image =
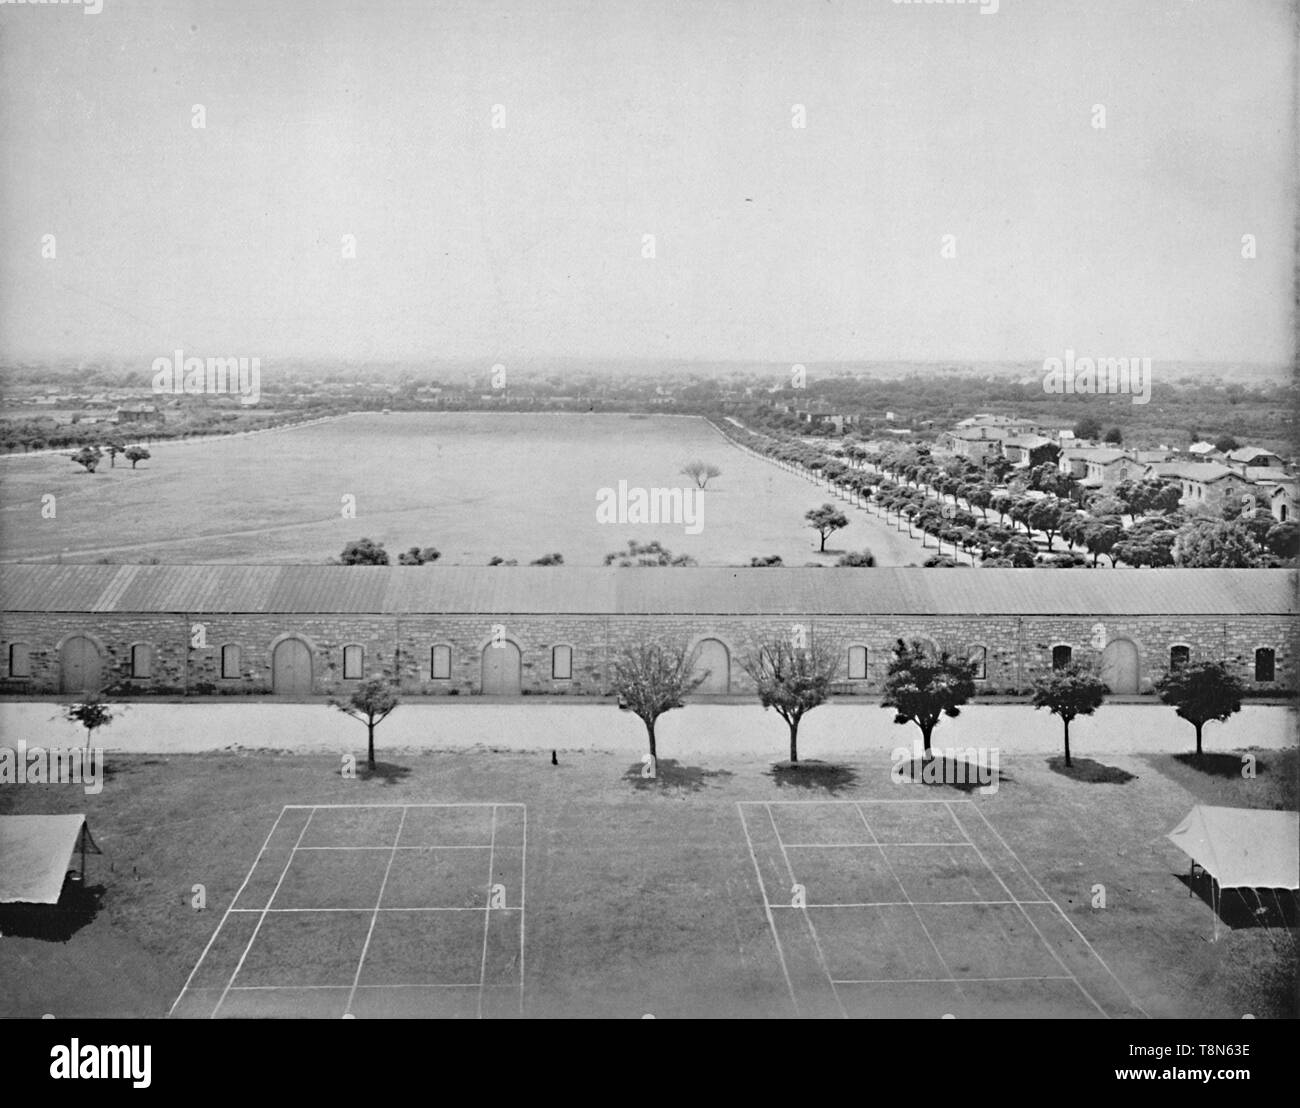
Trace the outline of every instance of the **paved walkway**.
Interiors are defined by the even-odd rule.
[[[576,750],[623,751],[637,757],[647,741],[640,720],[606,702],[494,701],[442,698],[403,703],[376,731],[377,750],[491,748],[522,751]],[[211,699],[186,703],[133,702],[95,740],[112,753],[193,753],[233,748],[356,753],[365,749],[366,728],[325,704]],[[691,703],[660,718],[656,733],[661,757],[704,756],[721,765],[729,755],[770,753],[775,761],[786,756],[788,731],[780,718],[755,704]],[[1071,727],[1071,751],[1079,756],[1116,753],[1189,752],[1194,749],[1194,730],[1165,705],[1107,704],[1095,716],[1076,720]],[[977,704],[964,708],[959,719],[943,719],[933,735],[935,746],[987,747],[1010,753],[1055,754],[1062,748],[1061,721],[1025,704]],[[799,747],[803,758],[841,757],[909,745],[920,736],[916,726],[896,726],[874,698],[855,701],[842,700],[814,710],[801,725]],[[1203,744],[1208,752],[1256,747],[1276,750],[1297,744],[1295,708],[1250,703],[1226,723],[1206,725]],[[83,746],[85,731],[60,719],[53,700],[0,702],[0,745]]]

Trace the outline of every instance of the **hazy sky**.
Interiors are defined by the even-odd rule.
[[[416,0],[105,0],[95,16],[75,6],[0,6],[0,356],[152,358],[179,348],[196,355],[375,358],[556,356],[775,360],[890,359],[1041,359],[1061,353],[1283,363],[1292,357],[1295,34],[1286,0],[1001,0],[998,11],[869,0],[420,1]],[[1255,235],[1257,258],[1242,258],[1244,234]],[[56,258],[41,257],[45,234],[56,235]],[[355,235],[356,258],[343,258],[342,236]],[[944,235],[955,235],[956,258],[941,257]],[[193,127],[193,105],[204,105],[206,127]],[[1105,105],[1105,129],[1093,127],[1095,104]]]

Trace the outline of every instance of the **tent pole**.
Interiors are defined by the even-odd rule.
[[[1221,891],[1217,891],[1218,884],[1216,879],[1212,878],[1212,906],[1214,922],[1214,941],[1217,943],[1219,915],[1216,900],[1221,900]]]

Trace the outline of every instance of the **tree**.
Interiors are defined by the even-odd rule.
[[[97,447],[84,446],[70,457],[73,462],[84,467],[86,471],[93,474],[102,457],[102,451]]]
[[[1073,432],[1076,439],[1094,441],[1102,435],[1102,427],[1099,421],[1094,417],[1088,416],[1082,418],[1073,425]]]
[[[1046,497],[1039,500],[1030,507],[1027,516],[1028,524],[1046,535],[1048,550],[1051,550],[1053,540],[1061,525],[1069,513],[1064,505],[1054,497]]]
[[[65,719],[86,728],[86,748],[89,749],[94,731],[111,723],[114,718],[114,713],[110,705],[106,703],[96,694],[89,694],[84,701],[64,706],[63,713]]]
[[[371,772],[375,770],[374,734],[376,728],[400,703],[396,689],[386,677],[376,675],[362,682],[345,701],[330,700],[329,704],[347,715],[364,723],[368,732],[368,765]]]
[[[496,566],[503,565],[510,566],[519,564],[516,559],[506,560],[499,556],[493,556],[487,564],[490,566]]]
[[[118,454],[124,452],[126,447],[121,438],[116,436],[112,436],[105,441],[103,445],[103,450],[110,458],[110,468],[115,468],[115,459]]]
[[[695,559],[687,555],[675,556],[657,540],[642,544],[629,539],[627,550],[611,552],[605,556],[604,564],[623,567],[636,566],[692,566],[696,564]]]
[[[704,489],[707,485],[708,480],[721,475],[721,470],[713,465],[696,460],[688,463],[680,472],[684,475],[691,477],[698,488]]]
[[[1263,564],[1263,552],[1246,527],[1240,522],[1202,520],[1190,522],[1178,531],[1176,548],[1180,566],[1199,568],[1255,568]]]
[[[1097,519],[1091,519],[1085,525],[1082,532],[1082,543],[1092,556],[1092,564],[1095,569],[1100,556],[1110,556],[1114,546],[1124,535],[1124,529],[1121,522],[1117,517],[1107,516]]]
[[[432,563],[440,557],[440,552],[435,548],[431,547],[421,548],[413,546],[408,550],[399,554],[398,560],[400,565],[420,565]],[[377,564],[387,564],[385,561]]]
[[[683,698],[699,686],[708,677],[707,673],[693,674],[692,658],[683,643],[648,640],[641,640],[619,650],[614,659],[612,684],[619,697],[619,708],[631,711],[643,721],[647,730],[650,756],[657,759],[655,727],[658,717],[667,711],[683,707]]]
[[[768,556],[755,556],[750,558],[750,567],[780,567],[783,563],[783,558],[779,555],[770,555]]]
[[[839,567],[871,568],[876,566],[876,560],[873,553],[867,548],[859,552],[850,552],[841,556],[835,564]]]
[[[1240,710],[1245,687],[1242,682],[1228,671],[1227,666],[1219,662],[1187,663],[1166,673],[1155,682],[1155,689],[1163,703],[1174,707],[1177,715],[1191,723],[1195,727],[1197,756],[1202,755],[1202,729],[1205,723],[1212,721],[1223,721]]]
[[[1240,443],[1231,434],[1224,434],[1215,440],[1214,444],[1215,450],[1222,454],[1226,454],[1232,451],[1240,448]]]
[[[797,739],[799,724],[804,715],[830,698],[831,688],[840,664],[840,651],[837,645],[823,638],[814,639],[810,645],[802,646],[787,638],[775,637],[751,645],[739,658],[739,664],[755,683],[760,701],[765,710],[773,707],[789,727],[790,763],[798,762]]]
[[[385,551],[382,543],[376,543],[368,538],[363,537],[346,545],[339,560],[339,564],[346,565],[389,565],[389,554]]]
[[[539,566],[556,566],[563,565],[563,555],[557,552],[545,555],[529,563],[530,565]]]
[[[1109,428],[1103,436],[1103,442],[1119,446],[1122,442],[1122,431],[1118,426]]]
[[[151,455],[148,449],[139,445],[132,445],[125,450],[124,455],[131,463],[132,469],[135,469],[138,462],[150,459]]]
[[[825,552],[825,543],[828,536],[835,531],[847,527],[849,522],[846,516],[831,503],[825,503],[819,508],[811,509],[805,514],[805,518],[811,527],[819,533],[821,541],[820,552]]]
[[[1073,663],[1065,667],[1041,673],[1033,681],[1033,705],[1035,709],[1045,708],[1062,719],[1064,728],[1065,767],[1071,766],[1069,739],[1069,725],[1075,717],[1092,715],[1110,691],[1107,685],[1081,663]]]
[[[1300,549],[1300,526],[1293,520],[1272,524],[1265,536],[1265,547],[1269,552],[1282,559],[1294,559]]]
[[[915,723],[922,731],[925,761],[931,758],[930,746],[931,734],[943,715],[954,718],[960,715],[960,705],[965,704],[975,693],[975,663],[955,656],[944,650],[935,655],[927,651],[921,640],[912,640],[910,644],[899,638],[887,674],[881,707],[895,709],[894,724]]]

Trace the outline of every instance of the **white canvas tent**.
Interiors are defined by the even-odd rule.
[[[1256,890],[1263,889],[1296,891],[1300,886],[1300,812],[1196,806],[1167,837],[1191,858],[1193,870],[1199,865],[1212,879],[1211,895],[1217,940],[1218,899],[1223,889]]]
[[[79,851],[81,858],[81,876],[84,880],[86,852],[101,853],[91,838],[84,814],[66,815],[26,815],[0,816],[0,903],[58,904],[73,854]]]

